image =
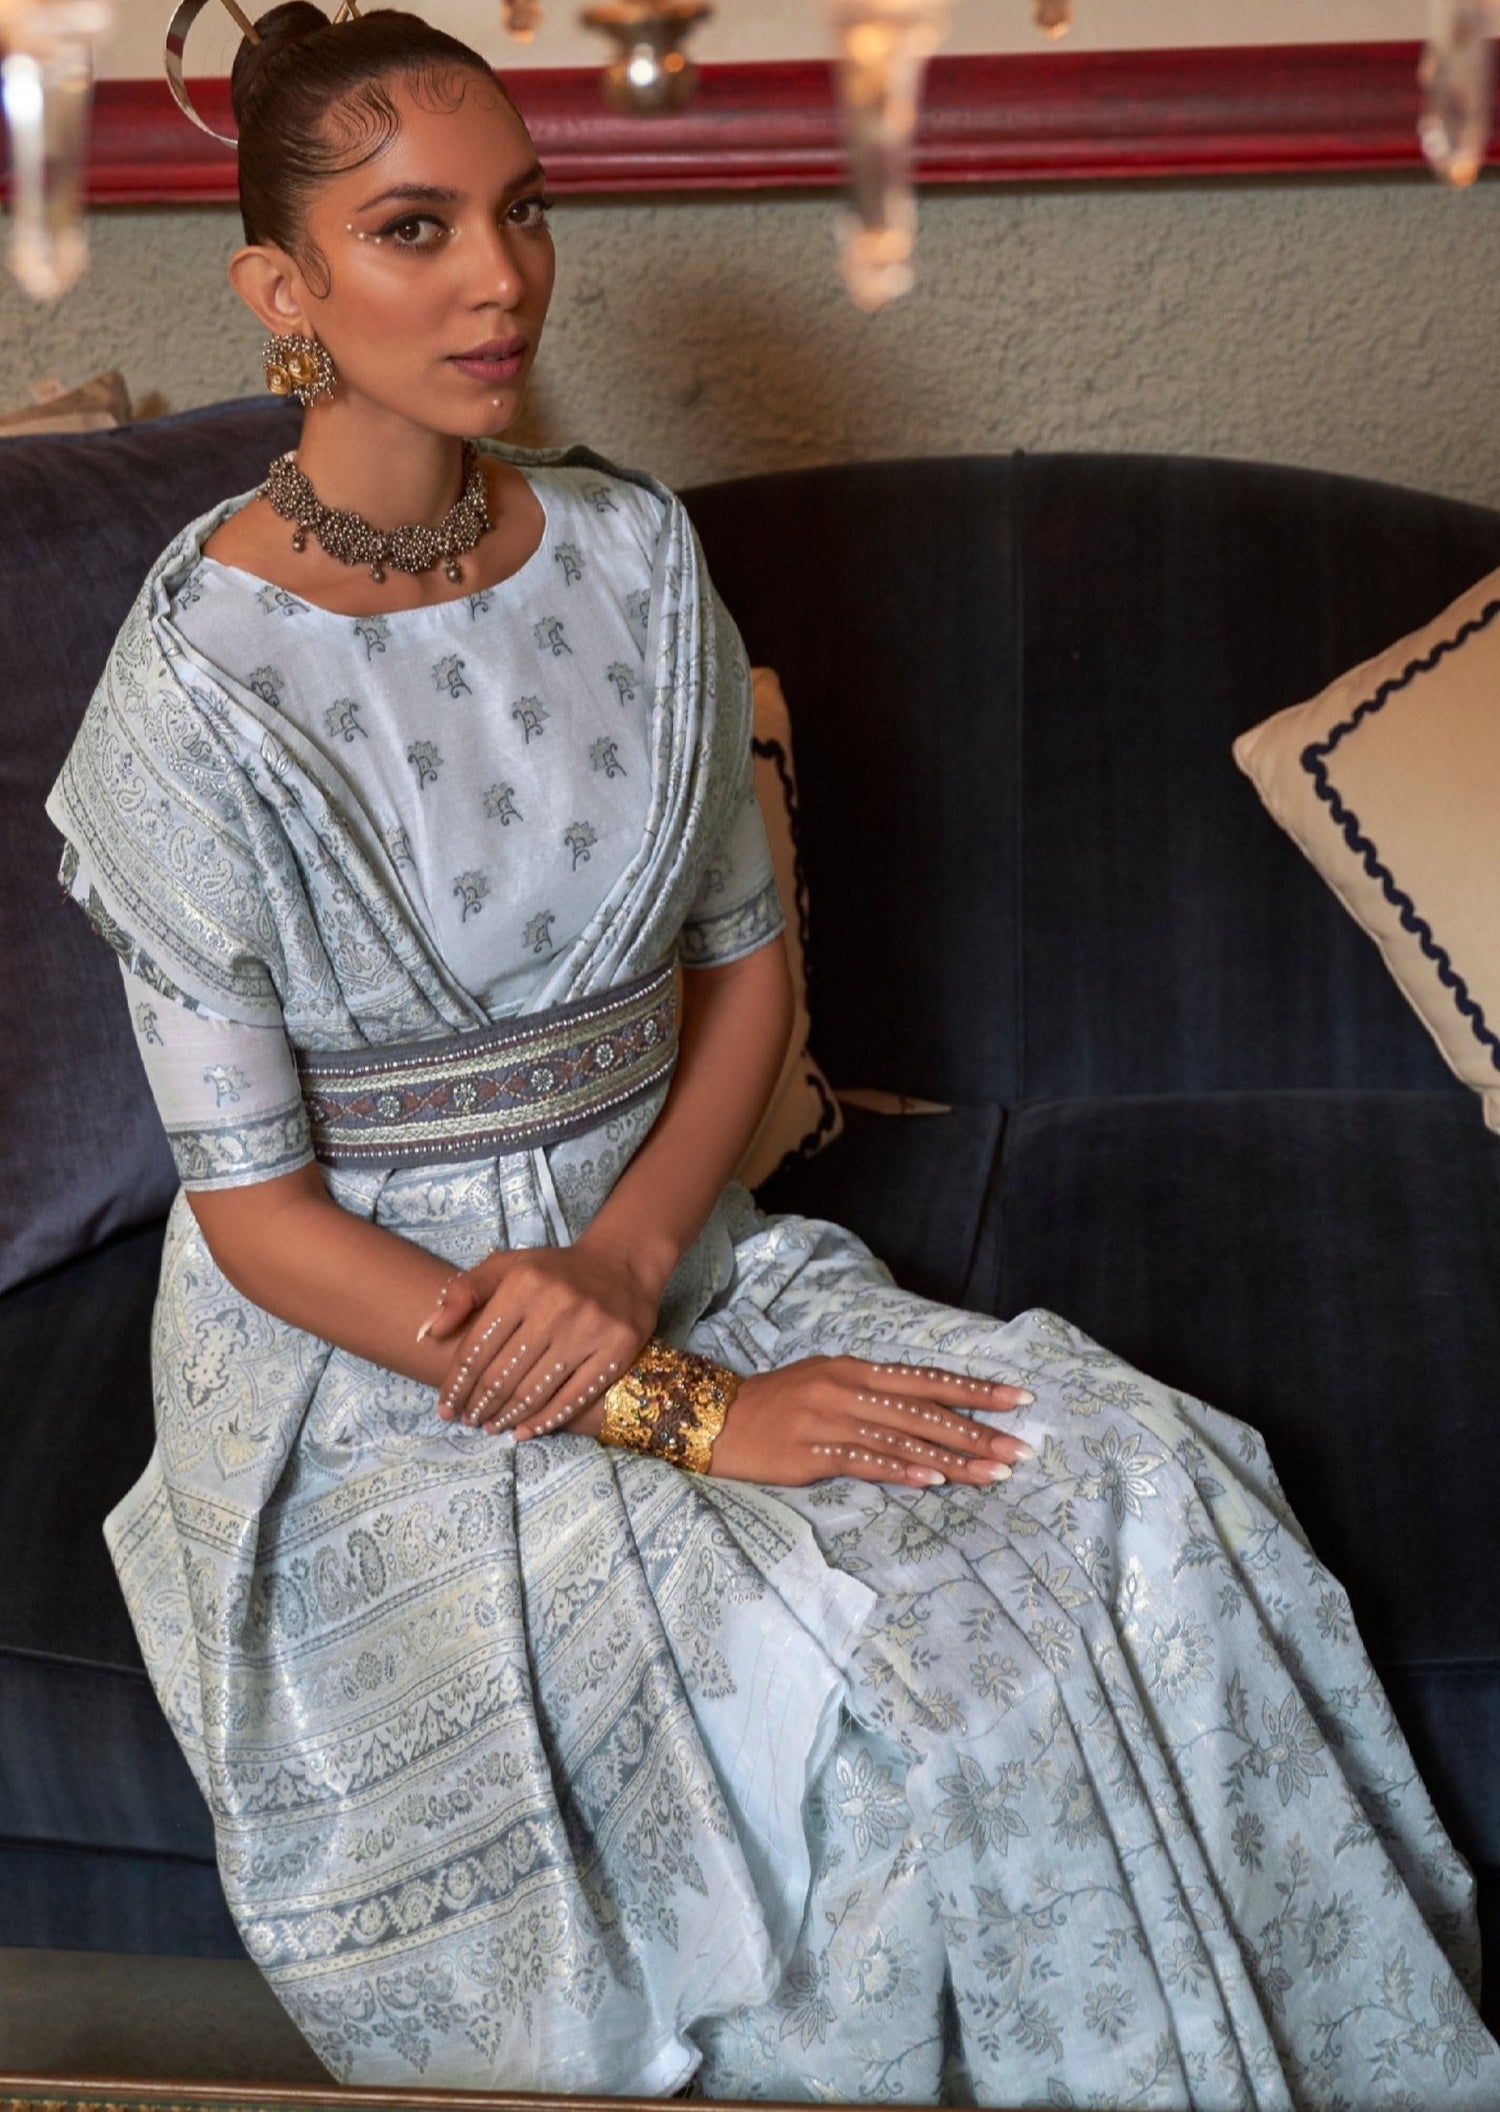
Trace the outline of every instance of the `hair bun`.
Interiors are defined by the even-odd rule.
[[[253,42],[247,37],[242,39],[231,69],[230,86],[231,102],[237,125],[241,122],[244,106],[254,97],[269,68],[274,72],[279,57],[290,47],[329,27],[332,18],[311,0],[286,0],[255,18],[254,26],[261,41]]]

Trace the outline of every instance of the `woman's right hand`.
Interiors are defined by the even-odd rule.
[[[912,1486],[934,1486],[947,1480],[978,1486],[1008,1478],[1013,1460],[1035,1456],[1030,1446],[975,1419],[968,1410],[1008,1411],[1035,1398],[1024,1388],[918,1365],[875,1363],[853,1356],[812,1356],[743,1379],[712,1450],[712,1475],[774,1485],[799,1486],[840,1475]]]

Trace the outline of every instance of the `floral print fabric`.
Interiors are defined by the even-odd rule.
[[[307,743],[343,796],[375,825],[412,918],[491,1018],[521,1012],[635,850],[645,825],[649,774],[645,623],[663,502],[648,489],[595,468],[554,466],[527,474],[547,518],[539,548],[511,578],[443,605],[368,617],[341,616],[203,555],[167,593],[164,613],[201,673],[248,692]],[[233,1186],[291,1171],[314,1157],[293,1056],[282,1028],[226,1020],[205,1006],[172,1005],[122,958],[132,1027],[181,1181],[191,1191]],[[713,966],[765,942],[783,923],[747,742],[740,793],[684,922],[680,943],[694,965]],[[94,876],[81,858],[70,868],[70,892],[87,907]]]
[[[997,1320],[911,1295],[850,1231],[814,1218],[766,1214],[732,1181],[665,1290],[657,1332],[747,1374],[817,1353],[919,1362],[1027,1383],[1037,1399],[1011,1426],[1038,1451],[999,1487],[901,1490],[841,1477],[790,1490],[699,1477],[565,1433],[520,1445],[435,1421],[432,1391],[277,1320],[221,1276],[181,1192],[169,1213],[152,1339],[156,1448],[104,1527],[154,1685],[213,1814],[224,1890],[251,1955],[331,2072],[346,2083],[824,2099],[1230,2107],[1500,2105],[1500,2060],[1476,2016],[1473,1882],[1440,1832],[1336,1584],[1303,1541],[1253,1431],[1154,1382],[1046,1311]],[[300,1046],[389,1042],[476,1022],[477,1000],[412,916],[380,843],[261,700],[187,662],[163,609],[222,509],[189,527],[154,569],[48,807],[90,869],[90,913],[132,968],[229,1017],[263,1019],[270,990]],[[670,953],[735,806],[748,733],[749,669],[677,503],[664,493],[646,629],[650,782],[642,842],[533,1000],[546,1003],[624,982]],[[493,1249],[576,1238],[648,1131],[661,1097],[554,1149],[452,1166],[329,1170],[334,1200],[461,1265]],[[180,830],[169,882],[148,899],[139,881],[168,817]]]
[[[572,944],[641,841],[648,806],[650,690],[645,671],[645,630],[664,503],[651,489],[596,469],[558,465],[526,473],[547,522],[537,549],[511,577],[457,599],[382,616],[340,616],[213,558],[201,557],[168,595],[169,620],[201,668],[256,695],[317,752],[347,803],[359,805],[377,829],[412,915],[461,981],[492,1017],[529,1009],[554,957]],[[683,930],[761,895],[773,870],[755,798],[735,809],[736,830],[715,851]]]
[[[840,1732],[812,1787],[813,1879],[792,1960],[774,1999],[699,2027],[705,2095],[1030,2105],[1397,2106],[1500,2103],[1500,2060],[1470,2001],[1479,1988],[1470,1875],[1443,1836],[1358,1638],[1347,1597],[1306,1545],[1254,1430],[1135,1371],[1055,1314],[1030,1310],[1005,1323],[912,1297],[838,1228],[797,1224],[817,1241],[772,1275],[779,1359],[816,1352],[926,1362],[1021,1379],[1038,1398],[1022,1415],[983,1418],[1026,1435],[1039,1454],[996,1490],[895,1491],[844,1479],[776,1495],[811,1524],[826,1558],[878,1592],[854,1651]],[[692,1339],[712,1353],[734,1333],[708,1314]]]

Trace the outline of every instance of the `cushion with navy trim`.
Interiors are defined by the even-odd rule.
[[[1432,621],[1336,678],[1314,697],[1276,713],[1238,737],[1232,751],[1268,809],[1380,949],[1388,968],[1456,1076],[1480,1093],[1488,1127],[1500,1132],[1500,573],[1499,569],[1480,579]]]

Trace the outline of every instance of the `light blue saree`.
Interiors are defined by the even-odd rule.
[[[1306,1546],[1252,1430],[1135,1372],[1050,1312],[999,1321],[907,1294],[854,1234],[821,1220],[767,1215],[732,1181],[666,1287],[657,1333],[749,1374],[818,1352],[937,1364],[1030,1385],[1036,1405],[1004,1421],[1040,1455],[996,1489],[899,1490],[843,1478],[789,1491],[700,1477],[566,1433],[520,1445],[436,1421],[433,1391],[288,1325],[241,1296],[216,1267],[181,1191],[169,1213],[152,1337],[157,1445],[104,1528],[155,1688],[213,1814],[224,1891],[251,1955],[330,2070],[343,2082],[586,2092],[836,2099],[1183,2106],[1500,2105],[1500,2059],[1477,2019],[1473,1883],[1441,1832],[1336,1585]],[[487,1017],[422,936],[375,826],[331,765],[260,699],[196,665],[167,617],[168,592],[236,498],[189,524],[150,572],[48,802],[102,931],[169,995],[247,1022],[280,1022],[300,1050],[386,1045],[481,1026]],[[537,1008],[610,990],[671,957],[749,745],[750,673],[679,502],[667,495],[647,636],[654,783],[640,852],[557,963]],[[462,1266],[497,1248],[566,1242],[588,1223],[660,1112],[667,1088],[562,1144],[452,1165],[324,1169],[335,1201]],[[526,453],[486,443],[513,460],[611,465],[582,449]]]

